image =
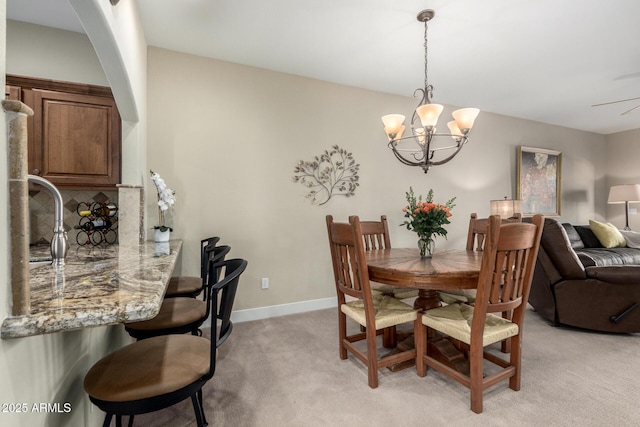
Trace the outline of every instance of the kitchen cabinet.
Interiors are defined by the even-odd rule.
[[[60,188],[76,189],[93,188],[112,189],[120,183],[121,169],[121,120],[110,89],[105,87],[7,75],[5,97],[11,99],[19,99],[34,110],[34,115],[28,121],[29,159],[29,172],[47,179]]]

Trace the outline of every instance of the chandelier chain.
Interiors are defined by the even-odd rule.
[[[424,60],[425,82],[424,80],[425,94],[424,94],[427,103],[430,103],[433,96],[433,87],[429,85],[428,80],[428,42],[427,38],[428,30],[428,20],[424,20],[424,48],[425,52],[424,56]]]

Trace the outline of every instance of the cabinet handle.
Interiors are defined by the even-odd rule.
[[[32,174],[37,175],[41,174],[40,173],[40,170],[36,168],[36,170],[35,168],[32,172]]]

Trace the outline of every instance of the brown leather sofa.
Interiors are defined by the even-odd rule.
[[[628,333],[640,332],[640,249],[630,248],[603,248],[588,226],[575,226],[566,223],[562,224],[554,218],[546,218],[540,245],[536,267],[530,293],[529,302],[541,316],[558,325],[565,325],[600,331]]]

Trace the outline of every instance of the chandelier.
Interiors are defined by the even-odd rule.
[[[411,121],[411,135],[403,137],[405,116],[400,114],[390,114],[382,117],[385,132],[389,139],[388,145],[398,160],[408,166],[420,166],[426,174],[432,166],[440,165],[446,163],[456,156],[467,142],[469,133],[479,112],[478,108],[465,108],[457,110],[452,113],[454,120],[447,123],[450,133],[436,133],[436,124],[444,106],[438,104],[432,104],[433,86],[428,83],[427,60],[427,23],[435,16],[435,12],[429,8],[420,12],[417,16],[417,20],[424,23],[424,61],[425,75],[424,88],[417,88],[413,96],[422,98],[413,114]],[[453,144],[447,139],[445,144],[442,138],[435,140],[440,137],[449,137],[453,139]]]

